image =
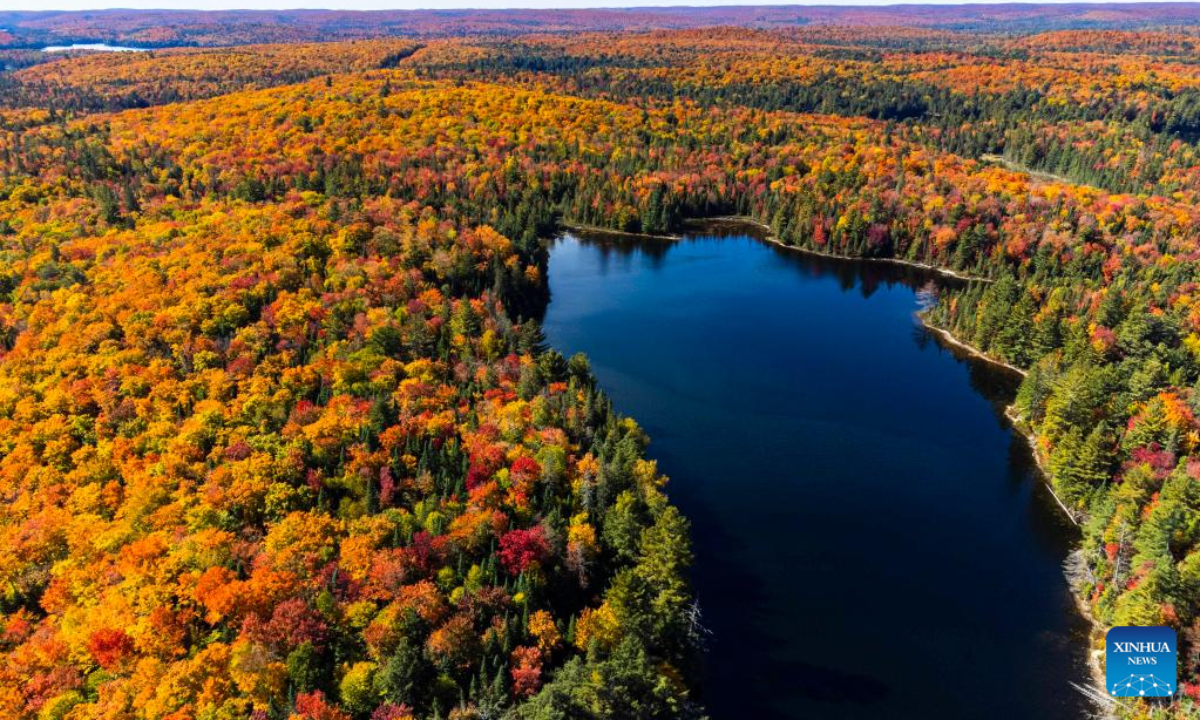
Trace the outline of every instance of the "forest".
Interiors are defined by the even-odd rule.
[[[1135,702],[1122,711],[1136,718],[1200,716],[1200,80],[1198,7],[1116,5],[1100,18],[1071,5],[1043,15],[930,7],[902,18],[889,9],[712,10],[704,13],[560,11],[523,30],[519,14],[422,15],[402,33],[351,14],[319,13],[282,23],[192,14],[0,14],[0,338],[0,628],[0,705],[22,720],[116,719],[703,718],[703,620],[688,583],[689,531],[637,423],[613,409],[583,356],[566,358],[546,346],[536,320],[547,299],[545,240],[568,223],[650,235],[676,232],[688,219],[736,215],[767,225],[777,243],[831,255],[913,261],[974,279],[945,289],[923,320],[1025,373],[1010,418],[1033,442],[1049,483],[1080,530],[1086,575],[1076,590],[1098,625],[1171,625],[1180,636],[1180,695],[1173,703]],[[31,48],[58,40],[140,42],[149,52],[45,54]],[[213,23],[236,29],[215,43]]]

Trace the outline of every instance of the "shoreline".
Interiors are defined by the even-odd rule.
[[[1089,574],[1080,547],[1075,547],[1063,561],[1063,576],[1067,580],[1068,590],[1076,610],[1089,626],[1088,643],[1085,656],[1092,683],[1090,687],[1076,687],[1094,703],[1100,718],[1116,720],[1117,716],[1113,711],[1115,705],[1108,696],[1101,660],[1102,653],[1095,649],[1096,641],[1102,640],[1107,629],[1096,619],[1080,589],[1081,581]],[[1047,490],[1065,516],[1076,528],[1080,528],[1083,517],[1069,508],[1057,494],[1052,485],[1050,472],[1037,444],[1036,436],[1021,427],[1012,403],[1004,409],[1004,416],[1013,432],[1022,437],[1028,446],[1043,487]],[[909,261],[886,258],[859,258],[835,255],[786,245],[772,235],[768,226],[748,218],[726,217],[711,219],[716,221],[748,223],[769,231],[764,241],[786,248],[816,256],[860,261],[887,262],[921,268],[960,280],[992,282],[988,279],[966,276],[947,270]],[[992,356],[973,345],[959,338],[947,329],[933,325],[918,313],[920,324],[947,344],[976,359],[1025,377],[1028,371]]]
[[[1101,661],[1104,652],[1096,649],[1097,641],[1102,643],[1107,629],[1093,614],[1087,600],[1080,589],[1084,581],[1093,580],[1080,547],[1075,547],[1063,561],[1063,575],[1067,581],[1069,593],[1077,612],[1086,620],[1089,627],[1086,661],[1092,682],[1091,687],[1080,687],[1072,683],[1073,687],[1090,698],[1096,706],[1101,719],[1114,720],[1118,717],[1113,711],[1117,705],[1107,694],[1106,681]],[[1079,529],[1087,516],[1071,510],[1055,492],[1047,465],[1037,445],[1036,436],[1021,427],[1013,403],[1004,409],[1004,416],[1014,433],[1022,437],[1028,446],[1044,488],[1048,491],[1063,513]],[[921,324],[947,343],[978,359],[1025,376],[1027,371],[988,355],[978,348],[956,337],[948,330],[931,324],[918,315]]]
[[[1042,456],[1037,445],[1036,437],[1019,426],[1019,418],[1016,414],[1014,404],[1008,404],[1003,413],[1013,430],[1023,437],[1029,447],[1033,458],[1045,485],[1060,508],[1076,527],[1080,527],[1083,517],[1080,513],[1071,510],[1055,492],[1050,482],[1050,474],[1046,460]],[[987,354],[975,346],[963,341],[946,329],[929,323],[922,317],[918,316],[922,325],[947,343],[962,350],[977,359],[1018,374],[1023,377],[1027,375],[1027,371]]]
[[[1106,630],[1093,614],[1079,587],[1088,574],[1080,547],[1075,547],[1063,561],[1063,575],[1076,610],[1090,625],[1089,639],[1085,656],[1092,682],[1090,687],[1074,687],[1093,701],[1101,719],[1118,718],[1113,711],[1116,705],[1108,696],[1100,660],[1101,652],[1095,649],[1096,639],[1102,639]],[[721,216],[708,218],[697,218],[686,222],[701,224],[711,222],[750,225],[767,232],[758,239],[782,248],[818,257],[852,261],[880,262],[917,268],[959,281],[992,283],[992,279],[970,276],[922,263],[894,258],[871,258],[836,255],[785,244],[773,235],[769,226],[752,218],[741,216]],[[1048,491],[1064,515],[1075,527],[1080,528],[1083,517],[1070,509],[1055,492],[1047,465],[1039,450],[1035,436],[1021,427],[1013,404],[1008,404],[1003,413],[1011,429],[1026,441],[1043,487]],[[1026,370],[989,355],[977,347],[956,337],[952,332],[930,323],[918,312],[918,322],[944,344],[957,349],[976,359],[1025,378]],[[679,240],[682,236],[667,236],[617,231],[574,223],[559,222],[563,228],[628,237]]]
[[[639,238],[644,238],[664,240],[682,240],[682,235],[665,235],[615,230],[598,226],[580,223],[564,221],[558,221],[559,228],[581,232]]]
[[[861,261],[891,264],[912,267],[961,281],[991,283],[992,279],[967,274],[925,263],[890,257],[863,257],[835,254],[787,244],[773,235],[770,226],[746,216],[720,216],[709,218],[699,218],[697,222],[737,223],[751,225],[767,231],[767,236],[763,240],[783,248],[824,258],[852,261]]]
[[[818,257],[861,262],[875,262],[904,265],[928,271],[961,281],[980,282],[993,282],[989,279],[971,276],[917,262],[893,258],[872,258],[838,255],[785,244],[773,235],[769,226],[747,216],[719,216],[715,217],[691,219],[685,222],[701,224],[711,222],[750,225],[767,231],[766,235],[758,239],[782,248]],[[1066,516],[1076,527],[1080,527],[1082,518],[1068,508],[1051,486],[1049,470],[1037,447],[1035,436],[1019,427],[1011,404],[1006,407],[1004,414],[1013,430],[1022,436],[1028,444],[1044,485]],[[1023,377],[1028,374],[1026,370],[989,355],[977,347],[960,339],[950,331],[929,323],[918,312],[917,316],[923,327],[930,331],[946,343],[981,361],[1017,374]],[[682,236],[674,235],[670,236],[612,230],[576,223],[560,222],[561,227],[603,234],[657,239],[680,240]]]
[[[949,344],[961,349],[970,355],[976,358],[1024,377],[1028,371],[989,355],[980,349],[960,339],[951,332],[943,328],[929,323],[923,317],[920,318],[922,325],[940,337]]]
[[[883,263],[910,267],[963,282],[991,283],[995,281],[989,278],[966,274],[926,263],[890,257],[862,257],[837,254],[786,244],[773,235],[769,226],[748,216],[717,216],[713,217],[688,218],[684,223],[702,225],[708,223],[721,223],[747,225],[766,231],[766,235],[758,238],[781,248],[822,258],[858,262]],[[682,235],[672,235],[624,231],[570,221],[558,221],[559,228],[582,232],[627,237],[678,241],[683,239]]]

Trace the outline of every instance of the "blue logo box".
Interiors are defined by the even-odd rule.
[[[1168,627],[1155,626],[1151,627],[1112,627],[1106,635],[1106,683],[1109,694],[1116,697],[1167,697],[1176,692],[1177,648],[1175,631]]]

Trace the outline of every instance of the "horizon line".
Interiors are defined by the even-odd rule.
[[[47,8],[30,9],[5,7],[5,0],[0,0],[0,13],[25,15],[85,12],[285,12],[321,11],[334,12],[417,12],[522,11],[526,10],[559,11],[628,11],[742,8],[855,8],[944,7],[1067,6],[1074,5],[1127,7],[1173,5],[1200,5],[1200,0],[998,0],[994,2],[986,0],[965,1],[950,0],[859,0],[800,2],[795,0],[743,2],[682,0],[678,2],[611,4],[602,1],[596,4],[559,4],[562,0],[537,1],[527,4],[503,4],[505,0],[495,3],[432,6],[372,1],[342,3],[336,7],[329,5],[292,5],[281,3],[238,0],[227,3],[222,0],[187,0],[177,3],[166,0],[150,0],[146,4],[93,5],[86,0]],[[473,4],[479,0],[466,0]]]

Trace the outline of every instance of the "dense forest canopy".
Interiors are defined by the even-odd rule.
[[[1052,487],[1081,529],[1086,576],[1077,590],[1100,625],[1169,624],[1180,633],[1182,694],[1174,705],[1132,705],[1129,714],[1159,717],[1200,713],[1200,211],[1200,32],[1196,5],[980,7],[590,11],[521,14],[0,13],[0,259],[0,593],[0,705],[19,718],[459,718],[702,717],[702,618],[689,590],[687,522],[671,504],[637,423],[614,412],[583,359],[546,349],[534,318],[546,301],[546,238],[565,222],[662,235],[694,217],[739,215],[767,225],[780,243],[827,254],[915,261],[978,279],[946,289],[924,319],[1025,372],[1012,420],[1032,437]],[[40,43],[81,40],[208,46],[113,54],[30,52]]]

